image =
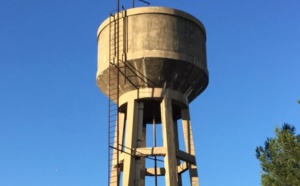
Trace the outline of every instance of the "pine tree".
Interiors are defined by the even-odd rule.
[[[300,186],[300,135],[295,135],[295,127],[288,124],[284,124],[280,130],[277,126],[275,130],[276,134],[276,138],[268,138],[265,143],[264,147],[260,146],[256,148],[256,156],[259,160],[261,164],[262,171],[261,180],[262,186]]]

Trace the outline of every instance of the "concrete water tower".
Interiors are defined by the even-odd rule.
[[[98,30],[98,60],[97,85],[104,94],[108,96],[110,101],[109,108],[109,186],[140,186],[147,185],[146,180],[150,177],[154,178],[157,184],[157,177],[163,177],[166,186],[188,185],[182,181],[181,174],[189,170],[190,185],[199,185],[189,107],[189,103],[205,90],[208,84],[208,74],[206,60],[206,36],[205,29],[201,22],[191,15],[182,11],[163,7],[142,7],[122,10],[110,15],[100,26]],[[182,151],[180,147],[179,135],[184,141],[185,147]],[[145,162],[150,159],[154,164]],[[161,133],[159,133],[156,127],[160,127]],[[183,127],[178,127],[180,123]]]

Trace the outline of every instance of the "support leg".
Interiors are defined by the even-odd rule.
[[[141,102],[139,103],[138,104],[138,112],[137,131],[137,135],[136,148],[144,147],[144,145],[145,137],[143,133],[144,124],[143,120],[144,108],[144,104],[145,103]],[[144,176],[145,163],[144,158],[140,157],[137,157],[136,159],[136,163],[135,182],[135,186],[144,186],[145,177]]]
[[[174,120],[174,131],[175,141],[175,145],[176,151],[179,150],[179,145],[178,130],[178,125],[177,120]],[[178,186],[182,186],[182,178],[181,174],[178,174]],[[180,165],[180,159],[177,159],[177,165]]]
[[[136,164],[135,159],[135,155],[134,151],[136,148],[137,133],[138,109],[138,104],[135,100],[131,99],[127,104],[127,113],[126,132],[124,153],[123,173],[123,185],[134,186],[135,172],[135,166]]]
[[[195,156],[194,142],[193,139],[191,124],[189,110],[188,108],[184,108],[181,112],[182,116],[182,121],[184,136],[185,144],[186,148],[186,152],[190,154]],[[197,169],[197,166],[193,164],[189,164],[189,169],[191,185],[194,186],[199,186],[199,181]]]
[[[119,159],[122,149],[121,143],[122,145],[123,143],[124,130],[125,120],[125,114],[123,113],[119,113],[119,126],[115,126],[118,127],[119,133],[119,137],[118,135],[117,127],[116,130],[115,128],[114,141],[114,146],[112,158],[113,161],[112,162],[110,181],[110,186],[119,186],[118,184],[120,177],[120,164]],[[118,138],[120,139],[117,139]]]
[[[164,159],[165,169],[166,170],[165,177],[166,186],[176,186],[178,181],[177,164],[176,153],[174,141],[175,140],[174,133],[174,126],[172,112],[172,101],[170,97],[169,98],[168,93],[166,93],[162,101],[161,106],[161,117],[162,125],[163,141],[163,145],[166,149],[166,154]]]

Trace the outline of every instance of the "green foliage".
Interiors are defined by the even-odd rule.
[[[277,126],[275,130],[276,134],[276,138],[268,138],[265,143],[264,147],[260,146],[256,148],[256,157],[260,160],[261,166],[263,171],[261,177],[261,182],[263,186],[300,186],[300,135],[295,135],[295,127],[288,124],[284,124],[280,130]]]

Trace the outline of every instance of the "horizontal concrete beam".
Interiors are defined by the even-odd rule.
[[[165,168],[156,168],[156,175],[155,172],[155,168],[146,168],[146,172],[145,170],[146,176],[164,176],[165,174]]]
[[[177,150],[176,153],[176,157],[179,159],[195,165],[196,164],[196,160],[194,155],[189,154],[180,150]]]
[[[181,174],[188,170],[188,166],[187,162],[183,162],[183,163],[177,166],[177,170],[178,174]],[[146,176],[155,176],[155,168],[146,168],[146,172],[145,170]],[[164,176],[165,174],[165,168],[158,167],[160,168],[156,168],[156,176]]]
[[[187,170],[188,170],[188,166],[187,162],[183,162],[183,163],[177,166],[177,170],[178,174],[182,174],[183,173]]]
[[[137,148],[136,151],[135,155],[140,157],[155,156],[165,156],[166,154],[166,148],[164,147],[154,147],[150,148]]]

